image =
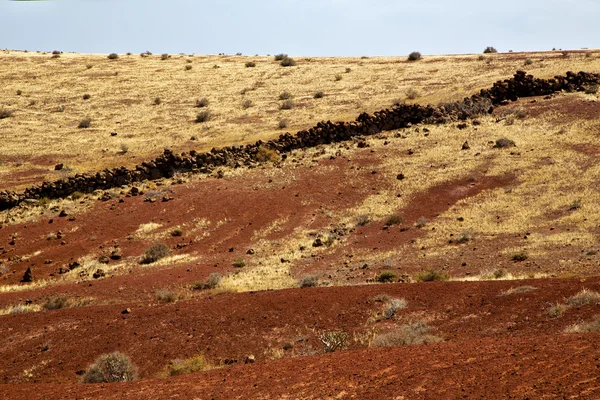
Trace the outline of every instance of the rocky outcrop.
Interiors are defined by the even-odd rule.
[[[253,144],[230,146],[201,153],[192,150],[188,153],[176,154],[166,148],[163,154],[132,169],[122,167],[84,174],[79,174],[52,182],[46,182],[28,188],[21,193],[10,191],[0,191],[0,210],[6,210],[16,206],[26,199],[59,198],[65,197],[75,192],[89,193],[99,189],[104,190],[146,180],[152,180],[173,176],[176,171],[207,173],[220,166],[240,167],[257,164],[263,159],[259,155],[259,148],[264,147],[271,148],[282,154],[293,150],[349,140],[358,137],[372,135],[384,131],[405,128],[418,123],[441,123],[458,120],[464,120],[492,112],[495,105],[499,105],[525,97],[548,95],[560,91],[583,91],[586,84],[596,84],[600,82],[600,74],[567,72],[565,76],[557,76],[552,79],[539,79],[518,70],[514,77],[494,83],[490,89],[483,89],[477,94],[466,98],[459,102],[445,103],[437,106],[399,105],[372,114],[362,113],[353,122],[320,122],[312,128],[298,132],[294,135],[287,133],[267,142],[259,141]]]

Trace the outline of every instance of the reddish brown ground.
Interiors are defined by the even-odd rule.
[[[459,201],[487,190],[520,186],[519,171],[507,176],[488,176],[483,169],[471,171],[471,178],[452,180],[415,194],[397,193],[411,198],[406,207],[397,210],[404,223],[384,229],[384,219],[349,228],[332,249],[308,248],[290,266],[295,279],[309,272],[336,286],[247,293],[190,290],[190,285],[216,271],[224,275],[235,270],[232,261],[243,258],[251,269],[271,250],[261,247],[255,235],[279,221],[279,227],[263,238],[284,242],[301,226],[308,234],[327,233],[339,227],[331,216],[360,204],[367,196],[396,187],[398,171],[380,170],[381,161],[392,156],[402,163],[411,161],[401,140],[374,152],[370,148],[349,152],[344,143],[336,147],[341,155],[316,161],[296,153],[280,168],[259,168],[194,182],[156,188],[171,197],[171,201],[144,202],[145,196],[117,198],[93,203],[90,211],[70,211],[70,217],[58,217],[60,209],[46,210],[37,220],[0,228],[1,283],[17,285],[30,265],[37,279],[60,280],[59,268],[87,255],[108,255],[117,245],[129,267],[98,280],[53,284],[45,288],[0,293],[0,309],[30,300],[41,304],[48,296],[93,297],[91,306],[0,316],[0,399],[23,399],[310,398],[411,399],[438,398],[598,398],[599,334],[564,334],[565,328],[600,314],[598,303],[570,309],[557,318],[548,317],[548,308],[585,288],[600,291],[600,278],[594,277],[597,257],[574,245],[521,263],[514,263],[501,250],[520,246],[528,234],[474,240],[460,246],[458,256],[421,257],[425,250],[407,246],[400,263],[390,269],[413,276],[426,267],[444,267],[447,273],[459,277],[494,268],[505,268],[510,272],[546,272],[551,275],[575,274],[578,278],[517,281],[402,283],[364,285],[390,266],[349,256],[390,251],[410,243],[427,232],[414,226],[421,216],[432,221]],[[141,381],[128,384],[79,385],[82,371],[99,355],[117,350],[127,353],[139,368]],[[426,321],[443,343],[391,348],[370,348],[369,337],[415,321]],[[175,255],[189,254],[198,260],[160,267],[138,265],[139,256],[157,239],[134,236],[141,224],[161,223],[160,233]],[[178,377],[158,378],[172,359],[190,357],[202,353],[219,369]],[[319,335],[330,330],[344,330],[351,335],[346,347],[334,354],[325,354]],[[375,298],[382,294],[407,300],[409,306],[387,321],[374,318],[385,306]],[[531,113],[562,109],[561,97],[527,104]],[[157,300],[155,291],[166,287],[181,293],[186,299],[165,305]],[[527,285],[536,288],[524,294],[503,295],[504,290]],[[573,261],[567,272],[555,262],[558,255]],[[196,219],[210,220],[210,226],[193,231]],[[176,226],[183,226],[183,237],[168,235]],[[50,233],[63,232],[63,239],[48,239]],[[248,355],[254,355],[256,364],[243,364]],[[546,111],[534,109],[541,104],[551,104]],[[555,233],[571,227],[556,226]],[[549,214],[545,218],[552,220],[561,216]],[[565,112],[579,112],[567,106]]]

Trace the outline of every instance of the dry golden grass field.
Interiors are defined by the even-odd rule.
[[[566,56],[562,52],[523,53],[456,56],[425,56],[419,62],[408,62],[406,57],[306,58],[296,56],[297,66],[283,67],[271,57],[172,55],[165,59],[161,56],[119,55],[118,59],[108,59],[106,55],[62,54],[56,59],[51,54],[3,51],[0,55],[0,81],[4,83],[0,96],[0,107],[14,112],[10,118],[0,119],[0,188],[21,188],[28,184],[71,174],[121,165],[131,167],[143,160],[153,158],[166,147],[182,151],[189,149],[203,150],[226,145],[252,142],[307,128],[322,120],[353,120],[361,111],[372,112],[389,106],[396,101],[435,103],[460,99],[490,85],[496,80],[510,77],[518,69],[524,69],[536,76],[546,78],[572,70],[594,71],[600,68],[599,53],[587,51],[571,52]],[[291,95],[292,109],[280,109],[284,101],[279,98],[284,91]],[[204,111],[211,113],[208,122],[195,123],[196,115]],[[83,119],[92,120],[89,129],[77,129]],[[67,169],[54,173],[53,165],[63,162]],[[206,107],[196,108],[196,101],[203,99],[209,101]],[[317,92],[323,92],[323,98],[314,98]],[[253,61],[256,67],[245,67]]]

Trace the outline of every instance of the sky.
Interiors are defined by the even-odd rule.
[[[259,55],[286,53],[293,56],[385,56],[406,55],[413,51],[429,54],[451,54],[480,53],[488,46],[494,46],[499,52],[591,48],[600,48],[600,0],[506,0],[493,2],[478,0],[209,0],[65,0],[30,1],[0,0],[0,49],[97,53],[142,53],[230,54]]]

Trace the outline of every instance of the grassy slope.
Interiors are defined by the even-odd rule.
[[[5,51],[0,54],[0,78],[5,84],[0,97],[0,106],[14,111],[13,117],[0,120],[0,136],[4,140],[0,169],[1,187],[17,187],[70,173],[81,172],[119,165],[132,166],[159,153],[165,146],[177,149],[202,149],[275,137],[282,132],[278,121],[287,120],[287,130],[294,132],[311,126],[321,120],[351,120],[363,111],[371,112],[406,99],[408,90],[416,90],[420,96],[413,101],[421,103],[437,103],[461,98],[512,74],[517,68],[525,68],[536,76],[549,77],[567,70],[599,70],[600,60],[597,54],[587,57],[581,52],[564,57],[558,52],[546,53],[456,56],[426,56],[422,61],[410,63],[404,57],[360,58],[298,58],[297,66],[283,68],[271,57],[207,56],[174,55],[166,61],[158,55],[147,57],[121,55],[119,59],[110,60],[104,55],[62,54],[59,59],[46,54]],[[194,120],[200,109],[194,107],[196,99],[208,98],[211,120],[197,125]],[[291,110],[280,110],[279,94],[286,91],[292,94],[295,107]],[[91,118],[91,128],[78,130],[79,121]],[[54,172],[52,167],[57,163],[64,163],[69,171]],[[325,92],[324,99],[312,98],[317,91]],[[245,68],[247,61],[254,61],[257,67]],[[248,109],[242,105],[247,99],[253,103]],[[524,67],[525,59],[532,59],[532,64]],[[160,105],[154,105],[155,98],[160,98]],[[83,99],[84,94],[90,94],[88,101]],[[193,135],[199,140],[189,141]]]

